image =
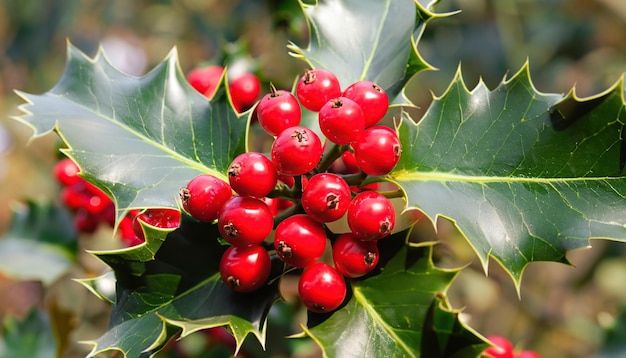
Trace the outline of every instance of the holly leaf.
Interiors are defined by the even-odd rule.
[[[74,229],[72,218],[65,209],[49,202],[42,202],[28,201],[24,203],[18,203],[12,206],[13,215],[9,230],[4,237],[0,239],[0,271],[11,277],[21,280],[37,280],[47,285],[52,284],[70,269],[76,260],[78,235]]]
[[[270,281],[267,285],[251,294],[236,293],[222,282],[219,272],[220,258],[227,247],[221,245],[217,238],[219,234],[216,225],[197,221],[183,214],[180,227],[168,233],[161,246],[152,260],[144,261],[128,256],[134,251],[102,252],[96,254],[111,266],[115,273],[115,298],[109,298],[98,284],[104,277],[93,280],[83,280],[91,291],[111,302],[113,307],[108,331],[96,340],[84,342],[93,346],[90,356],[113,350],[121,351],[127,356],[154,356],[170,338],[179,333],[184,337],[198,330],[220,326],[228,326],[236,341],[238,351],[248,334],[254,335],[262,345],[264,344],[267,315],[272,304],[279,298],[277,277],[282,271],[283,265],[276,262]],[[151,235],[156,233],[146,230],[147,241],[151,241]]]
[[[486,270],[489,256],[495,258],[510,273],[518,288],[524,268],[532,261],[554,261],[567,263],[566,250],[589,246],[589,238],[626,240],[625,220],[623,210],[626,181],[624,177],[625,148],[622,138],[626,114],[623,78],[607,91],[592,98],[580,99],[572,92],[566,96],[540,93],[533,87],[526,64],[520,71],[491,91],[482,82],[469,92],[459,73],[444,94],[436,99],[417,125],[406,117],[399,129],[403,150],[400,161],[390,176],[407,194],[407,207],[421,210],[432,220],[443,218],[452,221],[465,236],[479,256]]]
[[[352,296],[346,304],[329,317],[312,317],[324,320],[316,325],[309,320],[309,328],[303,327],[305,333],[318,343],[327,357],[421,357],[453,357],[472,352],[475,356],[487,346],[482,340],[463,326],[458,320],[458,313],[449,309],[445,296],[445,292],[457,274],[459,270],[446,270],[435,267],[432,261],[431,246],[417,248],[405,246],[406,232],[383,239],[380,243],[390,240],[400,241],[400,248],[384,267],[381,273],[362,280],[351,280]],[[385,247],[385,251],[389,253],[389,247]]]
[[[247,118],[237,114],[230,103],[223,81],[214,97],[209,101],[189,85],[179,67],[176,50],[172,50],[166,59],[141,78],[125,74],[113,67],[101,49],[93,59],[88,57],[69,43],[65,73],[56,85],[42,96],[17,92],[27,103],[19,107],[24,114],[15,118],[33,127],[33,139],[55,130],[68,147],[66,154],[77,162],[84,177],[111,195],[116,205],[118,221],[129,209],[152,207],[177,208],[176,201],[178,190],[197,174],[209,173],[224,179],[227,168],[234,157],[246,150]]]
[[[434,68],[425,62],[417,50],[417,44],[427,22],[434,18],[449,14],[435,14],[413,0],[388,0],[382,1],[364,0],[329,0],[316,2],[313,6],[300,2],[308,22],[310,31],[310,40],[307,48],[302,48],[293,43],[288,46],[293,56],[303,60],[312,68],[325,68],[333,72],[338,78],[343,89],[359,80],[369,80],[375,82],[386,90],[391,102],[395,102],[405,85],[416,73]],[[402,98],[402,103],[407,103],[407,99]]]

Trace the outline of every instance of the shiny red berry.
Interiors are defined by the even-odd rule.
[[[271,92],[263,96],[257,105],[256,110],[258,121],[262,128],[270,135],[276,136],[287,128],[299,125],[301,120],[301,109],[297,99],[292,93],[284,90],[276,90],[272,85]]]
[[[357,137],[364,127],[364,112],[357,103],[345,97],[338,97],[330,100],[321,108],[318,114],[319,125],[322,132],[331,142],[342,145],[351,143],[357,139]]]
[[[340,84],[336,76],[330,71],[323,69],[314,69],[310,70],[307,70],[304,75],[300,78],[296,86],[296,94],[302,106],[312,111],[318,112],[326,102],[341,95],[341,89]]]
[[[356,141],[352,145],[355,155],[356,162],[359,168],[368,175],[384,175],[390,172],[395,167],[399,160],[402,151],[400,141],[395,131],[388,127],[384,126],[373,126],[366,129],[360,133]]]
[[[224,283],[233,290],[239,292],[250,292],[258,289],[266,283],[270,273],[271,265],[271,261],[268,253],[262,246],[255,246],[241,247],[231,246],[224,253],[220,262],[220,275]]]
[[[320,222],[331,222],[340,219],[346,212],[351,201],[351,191],[349,186],[344,179],[337,175],[332,173],[321,173],[313,176],[308,180],[308,184],[303,191],[301,200],[305,212],[312,218]]]
[[[489,336],[488,339],[490,341],[495,345],[488,348],[483,352],[493,358],[514,358],[514,348],[511,342],[507,338],[500,336]]]
[[[256,101],[260,94],[261,88],[261,84],[257,76],[252,73],[246,73],[229,82],[229,89],[233,104],[237,112],[243,112],[249,109]]]
[[[268,206],[261,200],[256,198],[250,197],[235,196],[226,201],[219,212],[218,221],[218,229],[224,240],[235,246],[246,246],[257,245],[263,242],[269,235],[273,228],[273,216]]]
[[[303,272],[299,280],[298,289],[298,293],[303,303],[309,310],[319,313],[326,313],[334,311],[343,303],[347,291],[346,284],[342,276],[331,266],[322,262],[318,262],[307,268]]]
[[[379,252],[376,240],[368,241],[359,240],[350,233],[345,233],[338,237],[333,244],[332,252],[333,260],[336,270],[345,277],[352,278],[357,278],[365,275],[373,270],[378,263],[379,257]]]
[[[396,218],[394,208],[390,200],[383,195],[375,191],[364,191],[354,197],[348,209],[347,217],[348,225],[355,237],[361,240],[376,240],[384,237],[390,234],[395,224]]]
[[[306,267],[317,261],[323,255],[326,245],[326,234],[322,224],[312,219],[305,214],[297,214],[287,218],[278,224],[275,231],[274,240],[274,246],[279,257],[288,264],[297,267]]]
[[[219,210],[226,201],[232,197],[232,190],[229,184],[222,180],[210,174],[201,174],[190,180],[186,187],[182,188],[179,193],[183,208],[190,215],[200,221],[211,222],[217,219]]]
[[[319,137],[310,128],[299,126],[288,128],[279,134],[275,139],[271,148],[271,156],[274,164],[279,173],[290,175],[302,175],[314,169],[319,162],[323,153],[322,143]]]
[[[366,128],[376,124],[383,118],[387,111],[389,106],[387,93],[382,88],[373,82],[369,81],[359,81],[354,83],[344,90],[342,96],[349,98],[357,103],[364,110],[364,125]]]
[[[257,152],[249,152],[238,155],[232,162],[228,170],[228,176],[229,182],[233,190],[242,196],[251,196],[259,198],[263,197],[270,193],[276,185],[278,180],[278,175],[275,167],[272,161],[266,156]]]
[[[59,183],[65,186],[69,186],[74,184],[82,180],[82,178],[78,176],[80,170],[77,164],[72,160],[68,158],[64,158],[57,162],[54,167],[53,172],[56,179]]]
[[[211,65],[209,66],[201,67],[192,69],[187,75],[187,79],[191,86],[208,98],[213,96],[217,88],[222,75],[224,71],[224,67],[217,65]]]
[[[133,222],[133,228],[136,235],[141,239],[145,239],[144,233],[140,221],[152,226],[159,228],[168,229],[177,228],[180,224],[181,214],[179,210],[167,208],[149,208],[134,217]]]

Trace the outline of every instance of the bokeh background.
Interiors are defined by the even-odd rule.
[[[0,0],[0,237],[10,226],[12,205],[25,199],[57,200],[59,187],[50,174],[57,158],[58,139],[53,135],[29,143],[31,129],[10,118],[17,114],[20,101],[14,90],[41,94],[52,87],[63,72],[68,41],[92,56],[102,46],[112,62],[127,73],[140,75],[162,60],[176,46],[182,70],[186,72],[203,63],[220,62],[224,54],[245,50],[249,64],[265,85],[271,81],[279,87],[289,87],[305,65],[287,54],[286,45],[289,40],[305,47],[307,36],[306,23],[295,0],[256,1],[178,0],[131,1],[119,0]],[[611,87],[626,72],[626,0],[443,0],[434,8],[439,12],[462,10],[454,16],[431,21],[419,45],[423,57],[439,70],[420,74],[408,85],[407,94],[419,107],[416,118],[426,109],[432,97],[443,93],[459,67],[470,90],[481,80],[493,89],[507,74],[514,74],[528,61],[535,86],[542,92],[568,93],[575,86],[578,96],[590,96]],[[437,260],[444,267],[468,266],[450,288],[450,299],[455,307],[464,309],[463,317],[473,328],[485,335],[499,334],[509,337],[517,346],[538,351],[545,357],[608,357],[612,354],[604,347],[622,333],[620,319],[626,299],[626,265],[624,244],[592,241],[592,248],[570,253],[572,266],[550,263],[536,263],[527,268],[520,291],[521,299],[508,276],[493,261],[486,276],[471,249],[446,222],[438,226]],[[32,307],[51,308],[57,322],[64,322],[65,357],[82,357],[89,348],[73,342],[98,337],[108,324],[108,307],[69,278],[98,274],[104,269],[90,255],[82,255],[79,263],[62,282],[46,288],[36,282],[17,281],[0,273],[0,320],[26,316]],[[180,356],[211,356],[204,337],[190,340],[174,354]],[[318,352],[311,344],[265,354],[273,356],[319,356]],[[109,232],[101,232],[88,238],[81,238],[81,248],[109,248]],[[287,322],[285,334],[297,332],[297,323]],[[250,349],[249,356],[263,356],[258,350]],[[434,231],[423,228],[424,236],[435,236]]]

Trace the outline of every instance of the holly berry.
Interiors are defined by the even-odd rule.
[[[348,209],[347,216],[347,221],[351,231],[355,237],[361,240],[376,240],[389,235],[395,224],[395,213],[393,205],[388,198],[376,191],[364,191],[354,197]]]
[[[347,289],[343,277],[331,266],[321,261],[310,266],[304,270],[299,280],[298,289],[299,296],[306,307],[313,312],[322,313],[332,312],[342,304],[345,298]]]
[[[495,345],[485,349],[484,353],[494,358],[514,358],[514,348],[511,342],[507,338],[500,336],[489,336],[488,339],[490,341]]]
[[[224,67],[217,65],[212,65],[208,66],[193,69],[187,74],[187,79],[191,86],[201,93],[205,95],[205,97],[210,98],[213,96],[218,86],[220,80],[224,71]]]
[[[395,166],[400,159],[401,151],[401,144],[397,134],[391,128],[384,126],[373,126],[361,132],[356,141],[351,145],[354,149],[355,157],[358,167],[364,172],[369,175],[384,175],[390,172]]]
[[[297,99],[292,93],[284,90],[277,90],[271,85],[271,92],[263,96],[257,105],[256,109],[258,121],[262,128],[270,135],[276,136],[287,128],[299,125],[301,118],[301,109]]]
[[[373,82],[369,81],[359,81],[352,84],[343,92],[342,96],[349,98],[358,104],[364,110],[364,127],[366,128],[375,125],[383,118],[387,111],[389,106],[387,93],[382,88]]]
[[[330,71],[323,69],[314,69],[312,70],[307,70],[303,76],[299,80],[296,86],[296,94],[302,106],[312,111],[317,112],[331,99],[341,96],[341,89],[340,84],[336,76]]]
[[[372,271],[378,263],[379,257],[379,252],[376,241],[366,241],[358,240],[352,233],[347,233],[339,236],[333,244],[332,253],[334,264],[337,271],[345,277],[356,278],[363,276]]]
[[[179,210],[167,208],[149,208],[139,214],[133,218],[133,228],[135,233],[141,240],[145,240],[144,232],[141,226],[140,221],[152,226],[166,229],[179,227],[180,223],[181,214]]]
[[[261,90],[261,84],[257,76],[252,73],[244,73],[229,83],[229,91],[231,95],[234,107],[237,112],[242,112],[252,107],[252,105],[256,102]]]
[[[280,133],[275,139],[271,148],[271,154],[272,160],[279,173],[290,175],[302,175],[312,170],[319,162],[323,153],[322,143],[318,136],[309,128],[301,126],[295,126],[287,129]]]
[[[74,184],[82,180],[82,178],[78,176],[80,170],[78,166],[74,161],[69,158],[64,158],[57,162],[54,166],[53,173],[57,181],[61,184],[65,186],[69,186]]]
[[[185,188],[182,188],[179,193],[183,208],[190,215],[200,221],[211,222],[217,219],[219,210],[226,201],[232,197],[232,190],[229,184],[218,178],[209,174],[201,174],[191,179]]]
[[[253,246],[241,247],[233,246],[229,247],[223,255],[220,262],[220,276],[225,284],[235,291],[240,292],[250,292],[256,290],[266,283],[270,273],[271,265],[271,261],[268,253],[262,246]]]
[[[313,176],[308,180],[308,183],[304,190],[301,198],[303,207],[306,213],[312,218],[320,222],[330,222],[335,221],[342,217],[347,210],[351,200],[351,193],[350,188],[344,179],[337,175],[332,173],[321,173]]]
[[[348,144],[356,140],[358,135],[364,129],[364,112],[358,104],[350,99],[345,97],[338,97],[330,100],[320,109],[318,117],[320,128],[323,134],[332,142],[338,144]]]
[[[274,246],[279,257],[281,259],[288,264],[297,267],[305,267],[309,266],[319,259],[324,252],[326,245],[326,234],[322,224],[312,219],[305,214],[297,214],[291,216],[280,222],[276,228],[274,238]]]
[[[263,242],[269,235],[273,228],[273,216],[268,206],[262,200],[250,197],[234,196],[225,202],[225,203],[219,211],[218,220],[218,229],[224,240],[235,246],[246,246],[257,245]]]
[[[228,170],[228,176],[229,182],[233,190],[242,196],[251,196],[259,198],[263,197],[270,193],[276,185],[278,180],[278,175],[273,163],[268,157],[260,153],[254,152],[249,152],[238,155],[232,162]]]

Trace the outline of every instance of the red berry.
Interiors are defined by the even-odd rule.
[[[145,239],[143,230],[139,221],[141,221],[149,225],[159,228],[167,229],[179,227],[180,223],[181,214],[179,210],[167,208],[149,208],[134,217],[133,222],[133,228],[136,235],[141,239]]]
[[[348,209],[347,217],[348,225],[355,236],[361,240],[376,240],[389,235],[395,224],[395,212],[391,201],[377,191],[365,191],[357,195],[352,201]]]
[[[288,128],[279,134],[274,141],[271,148],[271,156],[275,166],[280,174],[295,175],[302,175],[312,170],[319,162],[323,153],[322,145],[318,136],[310,128],[299,126]]]
[[[219,82],[224,71],[224,67],[217,65],[211,65],[204,67],[196,68],[190,71],[187,76],[187,79],[191,86],[208,98],[211,98],[217,89]]]
[[[332,312],[342,304],[345,298],[347,290],[345,282],[341,275],[331,266],[322,262],[318,262],[307,268],[303,272],[299,280],[298,291],[300,297],[304,305],[313,312],[322,313]]]
[[[308,184],[303,191],[302,198],[302,204],[305,211],[310,217],[320,222],[330,222],[335,221],[342,217],[347,210],[351,200],[351,193],[350,188],[344,179],[335,174],[329,173],[321,173],[313,176],[308,180]]]
[[[346,233],[338,237],[333,244],[332,255],[336,270],[345,277],[356,278],[363,276],[373,270],[378,263],[379,257],[379,253],[376,241],[364,241],[356,239],[352,233]]]
[[[338,144],[348,144],[356,140],[358,135],[364,129],[364,112],[358,104],[350,99],[343,97],[338,97],[330,100],[321,108],[318,115],[319,125],[322,132],[331,142]]]
[[[283,90],[277,90],[271,86],[271,92],[262,97],[256,108],[258,121],[262,128],[269,134],[273,136],[277,135],[287,128],[299,125],[301,118],[301,108],[295,96],[290,92]]]
[[[55,177],[59,183],[65,186],[69,186],[74,184],[82,180],[82,178],[78,176],[80,170],[77,164],[72,160],[68,158],[64,158],[57,162],[54,167],[53,172]]]
[[[400,159],[401,151],[401,144],[395,131],[388,127],[384,126],[373,126],[361,132],[356,141],[352,144],[354,151],[357,164],[362,171],[369,175],[384,175],[390,172],[395,166]]]
[[[77,231],[84,233],[90,234],[95,232],[100,222],[96,216],[81,207],[80,209],[76,211],[74,218],[74,225]]]
[[[347,150],[342,153],[341,157],[337,158],[333,163],[329,169],[329,171],[339,174],[354,174],[359,173],[360,170],[356,163],[355,157],[353,151]]]
[[[262,200],[250,197],[235,196],[229,199],[222,207],[219,212],[218,221],[218,229],[224,240],[235,246],[246,246],[257,245],[264,241],[269,235],[273,228],[273,216],[268,206]]]
[[[312,264],[320,258],[324,252],[326,245],[326,234],[322,224],[312,219],[305,214],[296,214],[282,221],[276,228],[274,238],[274,246],[279,257],[288,264],[297,267],[306,267]]]
[[[231,246],[224,253],[220,262],[220,274],[222,279],[225,284],[235,291],[240,292],[251,292],[261,287],[266,283],[270,273],[271,265],[271,261],[268,253],[262,246],[255,246],[241,247]]]
[[[389,106],[387,93],[379,86],[371,81],[358,81],[349,86],[343,93],[342,96],[349,98],[356,102],[364,111],[364,124],[365,128],[369,127],[378,123],[383,118],[387,111]]]
[[[257,76],[252,73],[246,73],[229,82],[229,89],[232,99],[234,107],[238,112],[242,112],[248,109],[256,102],[261,90],[261,84]]]
[[[260,153],[254,152],[247,152],[236,157],[232,162],[228,171],[228,176],[229,182],[233,190],[242,196],[251,196],[260,198],[265,196],[273,190],[277,183],[278,175],[273,163],[268,157]]]
[[[341,90],[339,81],[333,73],[324,69],[313,69],[305,72],[298,82],[296,88],[296,94],[302,106],[312,111],[318,112],[326,102],[341,95]]]
[[[186,187],[181,189],[179,193],[182,203],[183,208],[188,214],[200,221],[211,222],[218,218],[218,211],[227,200],[232,197],[232,190],[229,184],[218,178],[209,174],[202,174],[195,177],[188,183]]]
[[[514,348],[511,342],[507,338],[500,336],[489,336],[488,339],[490,341],[495,345],[488,348],[483,352],[494,358],[514,358],[514,351],[513,353]]]

